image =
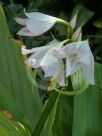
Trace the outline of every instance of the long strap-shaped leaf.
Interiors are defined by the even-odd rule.
[[[42,113],[42,114],[34,130],[32,134],[32,136],[39,136],[40,134],[41,133],[46,121],[47,121],[47,119],[53,108],[55,104],[55,103],[59,96],[59,93],[55,92],[54,92],[53,96],[50,98],[43,112]]]
[[[95,69],[95,86],[90,86],[85,92],[78,96],[75,96],[74,101],[74,111],[73,132],[73,136],[101,136],[102,134],[102,65],[100,64],[96,64]]]
[[[22,120],[22,118],[19,118],[19,114],[17,114],[16,104],[15,107],[16,110],[14,112],[14,106],[12,106],[9,100],[11,96],[13,100],[15,100],[18,106],[23,112],[27,119],[30,123],[31,128],[33,129],[40,115],[41,111],[41,106],[38,92],[36,87],[34,86],[33,88],[28,78],[25,65],[23,61],[24,61],[22,55],[21,56],[20,45],[12,38],[11,37],[8,28],[5,16],[1,4],[0,7],[0,84],[3,86],[7,92],[6,97],[8,93],[9,94],[6,101],[6,104],[2,103],[6,106],[3,108],[8,108],[8,109],[14,116],[16,113],[16,119]],[[1,87],[0,92],[2,92],[3,91]],[[3,99],[2,101],[1,99],[0,103],[3,102]],[[0,99],[5,98],[0,96],[2,98]],[[0,105],[2,106],[1,103]],[[11,107],[9,106],[11,105]]]

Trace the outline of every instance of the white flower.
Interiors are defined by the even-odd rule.
[[[60,41],[60,43],[54,40],[52,44],[52,42],[49,44],[45,46],[41,47],[34,48],[30,50],[27,50],[25,46],[22,46],[22,54],[25,55],[31,53],[33,53],[26,61],[25,63],[33,68],[36,68],[41,67],[43,70],[45,74],[45,77],[55,77],[57,80],[59,84],[59,85],[64,86],[65,86],[64,77],[64,68],[63,61],[58,59],[54,57],[52,51],[53,53],[54,48],[55,49],[61,48],[62,44]]]
[[[87,80],[90,84],[94,84],[94,59],[91,51],[87,40],[85,41],[75,42],[68,44],[62,48],[58,49],[55,49],[53,53],[53,54],[56,58],[63,59],[61,58],[66,58],[66,75],[67,77],[78,71],[79,69],[83,69],[84,72]]]
[[[29,36],[38,36],[42,34],[51,28],[57,21],[61,21],[61,19],[47,15],[42,13],[36,12],[32,12],[30,13],[26,13],[24,14],[28,17],[24,19],[16,17],[15,19],[17,23],[22,25],[24,26],[18,33],[18,35]]]

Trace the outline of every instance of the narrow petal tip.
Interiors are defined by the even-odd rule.
[[[18,31],[17,35],[28,36],[33,37],[31,36],[35,36],[35,34],[31,32],[25,27],[22,28],[22,29]]]
[[[18,17],[15,17],[14,19],[16,22],[17,23],[21,25],[25,26],[28,19],[28,18],[23,19]]]
[[[24,55],[28,54],[27,53],[27,51],[26,46],[23,45],[21,49],[21,53]]]

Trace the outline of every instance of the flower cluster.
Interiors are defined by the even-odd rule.
[[[65,77],[68,77],[76,72],[81,69],[82,69],[88,82],[93,85],[94,83],[94,59],[91,51],[89,45],[88,40],[82,41],[77,41],[70,43],[67,44],[67,40],[60,42],[55,39],[46,45],[46,46],[34,48],[29,50],[24,46],[22,46],[22,53],[23,55],[30,54],[32,55],[27,59],[25,63],[33,68],[37,68],[41,67],[45,74],[45,77],[52,77],[56,78],[59,85],[62,86],[66,86]],[[19,35],[28,36],[37,36],[42,34],[51,28],[54,24],[58,22],[69,25],[66,21],[63,20],[58,18],[47,15],[37,12],[33,12],[31,13],[25,13],[25,14],[28,18],[23,19],[19,18],[15,18],[16,22],[24,26],[18,33]],[[73,24],[73,19],[72,22],[71,27],[72,29],[75,25],[75,20]],[[67,61],[66,62],[66,65],[65,65],[63,60]],[[76,17],[77,16],[73,17],[76,18]]]

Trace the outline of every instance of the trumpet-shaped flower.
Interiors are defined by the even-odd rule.
[[[22,46],[22,54],[24,55],[28,54],[33,53],[26,61],[25,63],[33,68],[36,68],[41,67],[43,70],[45,74],[45,77],[55,77],[57,80],[59,84],[59,85],[63,86],[65,85],[64,78],[64,68],[63,61],[58,59],[54,57],[52,51],[53,53],[54,48],[55,49],[61,48],[62,44],[62,43],[57,42],[56,44],[55,40],[53,44],[51,44],[51,43],[46,46],[35,48],[34,48],[30,50],[26,49],[26,47],[24,46]]]
[[[26,13],[24,14],[28,17],[24,19],[16,17],[15,19],[17,23],[22,25],[24,26],[18,33],[18,35],[29,36],[38,36],[49,30],[57,21],[64,21],[58,18],[47,15],[42,13],[36,12],[32,12],[30,13]]]
[[[58,49],[55,49],[53,53],[54,56],[59,59],[66,58],[66,75],[67,77],[78,71],[79,69],[83,69],[84,72],[87,80],[90,84],[94,84],[94,59],[92,54],[87,40],[85,41],[74,42],[69,44],[68,44],[62,48]]]

